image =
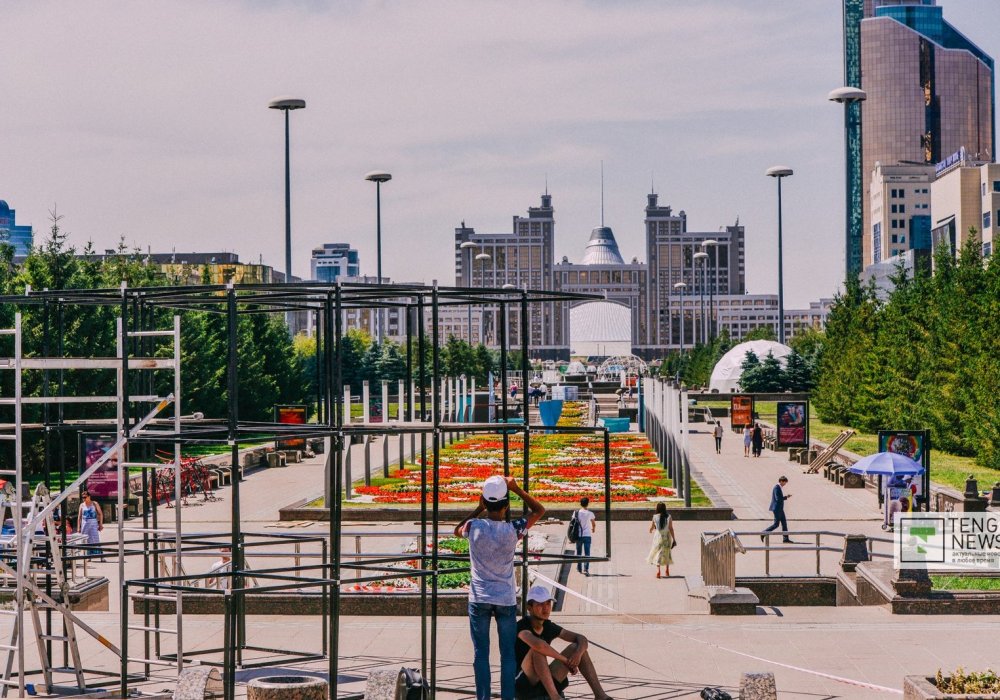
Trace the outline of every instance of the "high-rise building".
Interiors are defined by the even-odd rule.
[[[31,225],[16,225],[15,211],[9,207],[6,201],[0,200],[0,243],[5,243],[14,247],[14,256],[27,256],[33,244],[33,230]]]
[[[937,178],[932,186],[932,242],[935,252],[944,249],[955,255],[970,238],[980,241],[983,256],[988,257],[993,253],[994,231],[1000,217],[1000,164],[982,161],[971,157],[963,150],[939,164]]]
[[[338,278],[351,277],[358,277],[360,273],[359,252],[346,243],[327,243],[313,249],[311,257],[311,279],[321,282],[335,282]]]
[[[995,158],[994,96],[994,60],[947,22],[935,0],[864,0],[864,17],[859,24],[860,65],[861,87],[868,95],[861,110],[863,206],[864,210],[862,232],[872,232],[871,175],[877,161],[887,167],[903,163],[934,164],[963,148],[978,158],[991,161]],[[865,235],[862,241],[862,259],[867,266],[875,262],[874,237]],[[845,0],[845,10],[857,4],[855,0]]]
[[[927,165],[899,165],[889,166],[876,162],[870,185],[871,228],[868,233],[872,252],[872,264],[877,264],[912,249],[929,251],[931,247],[931,184],[934,180],[935,166]]]

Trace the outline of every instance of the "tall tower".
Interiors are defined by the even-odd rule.
[[[870,183],[875,162],[891,167],[901,162],[933,164],[964,148],[970,155],[991,162],[995,157],[994,92],[994,60],[944,20],[942,10],[934,0],[864,0],[865,17],[859,23],[860,57],[851,56],[849,35],[845,35],[845,65],[860,59],[861,88],[867,93],[867,101],[861,109],[861,132],[863,136],[861,171],[862,201],[864,216],[861,230],[866,233],[872,230]],[[873,241],[870,235],[864,235],[862,249],[864,266],[874,263]],[[857,0],[845,0],[845,32],[848,4],[856,14]]]

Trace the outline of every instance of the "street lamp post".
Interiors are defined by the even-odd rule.
[[[703,344],[707,344],[707,336],[705,311],[704,294],[706,283],[706,273],[708,254],[703,251],[694,254],[692,258],[701,264],[701,280],[699,285],[701,313],[701,340]]]
[[[476,255],[474,259],[481,262],[481,284],[485,289],[486,283],[485,278],[486,266],[487,262],[491,260],[492,256],[489,254],[484,252]],[[486,310],[484,305],[482,311],[480,329],[480,343],[481,345],[485,344],[485,332]]]
[[[290,97],[278,97],[269,102],[268,108],[284,111],[285,120],[285,265],[286,283],[291,282],[292,272],[291,236],[290,213],[290,164],[289,111],[305,108],[306,104],[304,100]]]
[[[785,344],[783,289],[783,265],[782,242],[782,213],[781,180],[792,175],[794,171],[788,166],[773,166],[766,171],[767,176],[776,178],[778,183],[778,290],[778,343]]]
[[[828,100],[845,105],[845,238],[846,242],[845,259],[845,277],[849,278],[860,273],[862,268],[863,210],[861,103],[867,99],[866,91],[850,86],[836,89],[829,93]]]
[[[382,270],[381,233],[381,221],[380,188],[382,183],[389,181],[393,178],[390,173],[383,171],[373,171],[365,174],[365,180],[375,182],[376,188],[377,258],[377,284],[382,285]],[[382,324],[383,310],[380,308],[376,310],[376,343],[380,344],[382,340]]]
[[[684,301],[684,291],[687,286],[686,282],[680,281],[673,285],[674,289],[677,290],[680,296],[680,348],[682,355],[684,351],[685,330]]]
[[[709,340],[714,341],[716,331],[715,326],[714,291],[717,285],[717,247],[718,241],[714,239],[706,239],[701,244],[704,251],[711,247],[713,251],[712,258],[712,263],[709,286],[709,309],[708,324],[709,322],[708,334]]]
[[[469,273],[469,287],[473,286],[473,263],[471,251],[479,247],[475,242],[469,241],[465,241],[459,245],[461,250],[470,250],[468,267]],[[470,303],[467,307],[468,317],[468,341],[471,347],[472,341],[472,306]]]

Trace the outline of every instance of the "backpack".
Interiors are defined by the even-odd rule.
[[[417,669],[401,667],[397,681],[395,700],[421,700],[430,696],[429,685],[423,678],[419,670]]]
[[[700,696],[703,700],[733,700],[730,694],[718,688],[706,687],[701,691]]]
[[[574,511],[569,523],[567,530],[567,539],[572,543],[576,543],[580,536],[580,523],[577,515],[578,511]]]

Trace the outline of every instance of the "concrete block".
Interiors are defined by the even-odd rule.
[[[223,690],[221,676],[217,668],[205,666],[187,666],[180,674],[177,681],[177,685],[172,695],[172,700],[204,700],[208,698],[221,697]]]
[[[767,672],[756,672],[752,673],[744,673],[741,678],[739,696],[740,700],[777,700],[777,694],[775,681],[773,673]]]
[[[287,464],[285,455],[281,453],[273,452],[267,454],[267,466],[271,468],[281,467],[285,467]]]
[[[329,685],[327,681],[321,678],[311,676],[287,675],[277,675],[253,679],[247,685],[247,700],[329,700]]]
[[[370,673],[366,683],[364,695],[365,700],[396,700],[397,686],[399,675],[399,670],[378,670]]]
[[[867,539],[865,535],[854,534],[845,536],[841,559],[839,563],[843,571],[848,572],[855,572],[858,563],[868,561],[871,559],[868,548]]]

